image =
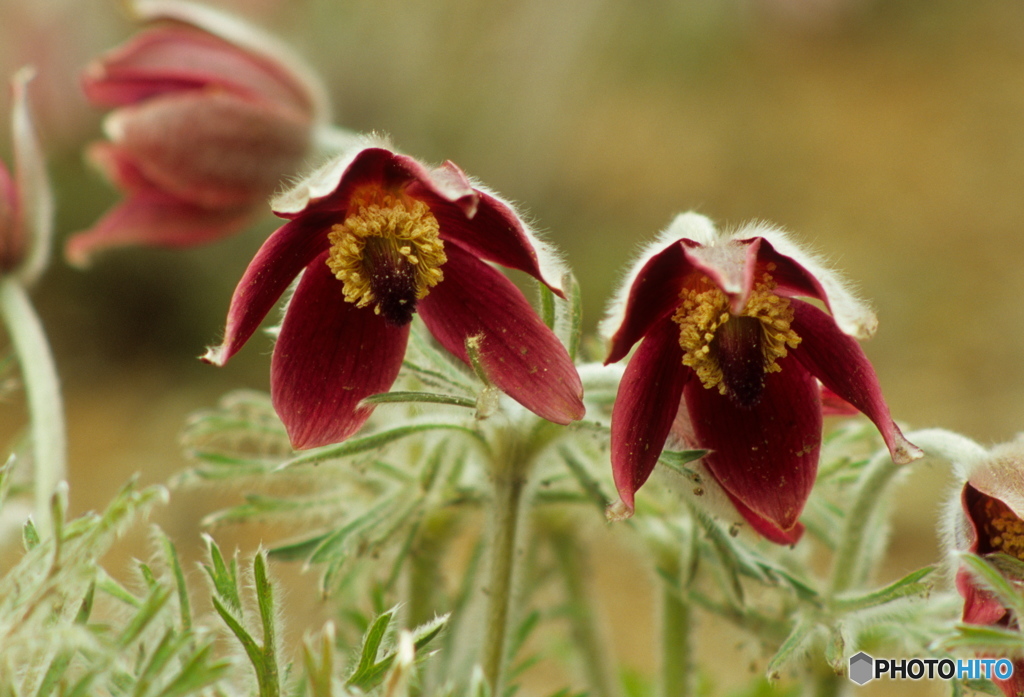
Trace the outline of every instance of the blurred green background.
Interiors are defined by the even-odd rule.
[[[497,0],[224,0],[227,6],[289,39],[330,84],[337,124],[389,133],[399,148],[432,163],[447,159],[523,206],[567,257],[583,287],[588,331],[592,331],[622,269],[636,249],[682,211],[694,208],[728,227],[757,217],[781,225],[832,260],[874,304],[881,322],[877,337],[866,344],[896,418],[913,427],[937,426],[957,430],[987,444],[1009,439],[1024,426],[1024,34],[1024,3],[1002,0]],[[136,470],[145,482],[163,481],[183,465],[174,442],[184,416],[234,387],[266,388],[271,343],[259,336],[225,369],[203,366],[194,358],[219,338],[230,293],[256,248],[275,223],[269,218],[256,229],[227,241],[190,251],[120,250],[107,254],[85,273],[57,262],[34,294],[53,341],[66,390],[70,423],[73,504],[79,510],[100,505]],[[81,145],[99,136],[100,115],[86,105],[77,88],[77,72],[92,55],[126,38],[133,30],[114,0],[0,0],[0,75],[30,61],[40,68],[33,94],[59,197],[59,236],[87,227],[115,200],[115,193],[81,163]],[[949,481],[944,464],[917,466],[898,512],[893,573],[935,560],[935,513]],[[186,536],[214,502],[194,497],[160,523]],[[0,429],[13,434],[24,421],[19,399],[0,402]],[[9,157],[8,139],[0,137],[0,154]]]

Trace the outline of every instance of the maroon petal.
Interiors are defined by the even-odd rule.
[[[665,318],[653,327],[642,342],[625,369],[614,404],[611,422],[611,457],[614,479],[622,502],[632,511],[634,507],[634,493],[645,483],[656,464],[679,408],[681,396],[692,371],[682,364],[682,352],[678,342],[678,326],[669,318]]]
[[[964,599],[962,618],[964,622],[980,625],[991,625],[999,623],[1008,613],[1007,609],[1003,606],[993,593],[980,586],[968,570],[962,566],[957,569],[955,576],[955,584],[959,593]]]
[[[582,385],[578,374],[566,350],[547,326],[543,324],[520,290],[502,274],[453,243],[444,246],[448,261],[441,267],[445,277],[418,305],[420,315],[431,332],[443,347],[463,361],[469,363],[465,343],[469,337],[481,337],[480,357],[488,377],[500,389],[532,412],[554,423],[565,424],[581,418],[586,411],[582,403]]]
[[[264,243],[246,270],[235,290],[230,304],[224,338],[220,346],[209,348],[202,360],[221,366],[237,352],[257,328],[299,272],[327,249],[326,237],[334,217],[308,213],[299,219],[289,222],[273,233]]]
[[[788,530],[784,530],[771,521],[755,513],[726,490],[727,495],[737,510],[756,532],[775,544],[786,545],[792,545],[797,543],[803,535],[805,528],[799,521]]]
[[[822,410],[824,416],[853,416],[860,413],[858,409],[849,403],[830,389],[822,385],[821,388]]]
[[[419,182],[408,192],[427,203],[439,223],[441,238],[455,242],[478,258],[527,273],[548,285],[561,297],[562,291],[557,287],[561,279],[545,277],[538,251],[539,242],[530,234],[513,208],[500,199],[484,191],[469,189],[474,192],[473,209],[465,204],[466,197],[454,199],[434,185],[432,190],[428,190],[425,182]],[[460,176],[468,184],[464,174],[451,162],[434,172],[434,179],[444,174],[442,181],[454,181]]]
[[[274,406],[285,425],[293,447],[302,449],[340,442],[355,433],[372,413],[373,407],[358,405],[365,397],[389,390],[401,368],[408,337],[408,326],[394,327],[372,311],[344,301],[341,284],[328,269],[325,253],[315,259],[306,270],[289,305],[273,354],[271,369],[271,393]]]
[[[713,450],[704,459],[706,467],[731,497],[782,531],[791,534],[814,483],[821,441],[822,421],[819,388],[813,376],[791,357],[778,359],[781,372],[766,374],[764,387],[760,400],[751,408],[742,408],[713,388],[708,390],[698,381],[690,381],[683,392],[699,447]]]
[[[106,249],[132,245],[158,246],[176,248],[202,244],[226,237],[241,229],[252,217],[251,209],[208,210],[158,194],[139,193],[131,196],[108,212],[90,229],[73,235],[66,243],[65,256],[72,265],[83,267],[89,264],[94,254]]]
[[[346,212],[353,194],[357,189],[368,186],[394,191],[403,190],[414,182],[431,180],[430,170],[413,158],[395,153],[383,147],[366,147],[345,158],[332,161],[315,172],[290,190],[276,197],[271,205],[276,215],[291,219],[313,212],[334,213]]]
[[[797,296],[813,298],[820,300],[831,310],[826,292],[815,276],[808,271],[800,264],[790,257],[780,254],[765,238],[756,238],[760,243],[757,253],[758,262],[762,264],[774,264],[775,268],[771,272],[772,278],[777,284],[776,293],[785,296]]]
[[[430,198],[458,206],[466,218],[474,218],[479,202],[479,193],[473,187],[465,173],[451,161],[446,161],[440,167],[430,170],[427,177],[423,177],[421,172],[419,178],[410,184],[408,194],[418,198]]]
[[[679,304],[679,297],[686,275],[694,269],[679,242],[673,242],[662,251],[653,256],[638,273],[630,289],[624,312],[622,323],[611,338],[608,357],[604,360],[606,365],[621,360],[641,337],[645,336],[658,321],[674,311]]]
[[[163,93],[212,88],[283,105],[287,105],[299,114],[311,114],[313,106],[305,89],[274,61],[245,50],[205,32],[191,29],[165,27],[142,32],[122,46],[108,53],[88,67],[81,80],[87,97],[94,105],[114,107],[128,105]]]
[[[881,391],[877,376],[870,362],[857,341],[841,331],[832,318],[825,312],[805,302],[793,299],[790,303],[795,313],[791,327],[801,339],[799,346],[791,352],[793,356],[828,388],[866,415],[879,429],[894,462],[901,465],[923,456],[923,452],[907,440],[893,421]]]

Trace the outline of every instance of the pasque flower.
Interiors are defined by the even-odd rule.
[[[440,345],[468,363],[467,340],[473,343],[490,381],[526,408],[561,425],[583,417],[581,381],[564,347],[536,314],[521,292],[487,261],[526,272],[558,293],[562,270],[546,246],[537,239],[506,202],[472,182],[450,161],[433,170],[376,142],[330,162],[272,203],[275,213],[290,220],[269,237],[247,269],[232,298],[223,344],[209,350],[204,359],[221,366],[241,348],[295,277],[303,273],[286,312],[272,357],[271,384],[272,399],[296,449],[342,441],[360,428],[373,410],[360,402],[367,396],[389,390],[402,365],[411,319],[417,313]]]
[[[994,447],[988,453],[975,444],[967,442],[960,446],[956,464],[964,481],[949,505],[946,520],[947,543],[951,553],[968,552],[982,556],[1003,553],[1024,562],[1024,439]],[[964,599],[962,620],[971,624],[1020,628],[1020,620],[990,591],[986,588],[962,565],[958,565],[955,572],[956,588]],[[1024,696],[1024,659],[1016,657],[1013,674],[1008,680],[994,680],[1008,697]],[[1024,577],[1008,579],[1024,593]]]
[[[53,200],[42,151],[37,139],[27,98],[28,84],[34,74],[31,68],[23,68],[12,78],[13,104],[11,122],[11,131],[14,155],[13,169],[9,170],[0,161],[0,276],[14,275],[26,286],[35,281],[45,268],[49,260],[52,231]]]
[[[606,364],[623,359],[635,343],[641,342],[625,371],[612,413],[611,454],[615,482],[627,513],[633,511],[634,495],[650,475],[670,433],[691,446],[711,451],[702,459],[705,467],[740,513],[758,533],[777,543],[797,542],[803,529],[798,519],[815,479],[822,434],[822,386],[868,416],[879,429],[895,462],[905,463],[921,455],[903,436],[891,418],[872,367],[854,337],[871,335],[877,325],[873,314],[844,287],[838,278],[772,227],[754,223],[729,234],[718,233],[709,219],[691,212],[679,216],[632,268],[602,328],[611,341]],[[796,296],[821,301],[830,314]]]
[[[84,71],[83,88],[91,104],[114,109],[103,122],[107,140],[93,144],[86,154],[126,197],[91,228],[72,237],[65,248],[69,261],[83,266],[98,250],[125,245],[190,246],[216,240],[238,230],[262,208],[283,177],[296,173],[310,150],[315,129],[326,120],[326,100],[319,84],[284,47],[235,19],[205,7],[176,0],[141,0],[135,4],[139,17],[151,25],[123,45],[99,57]]]

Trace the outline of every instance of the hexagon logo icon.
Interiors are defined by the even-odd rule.
[[[873,658],[869,655],[863,652],[859,652],[849,658],[849,669],[848,673],[850,680],[859,685],[862,686],[873,679]]]

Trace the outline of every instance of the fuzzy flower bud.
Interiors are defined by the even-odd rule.
[[[85,266],[96,250],[133,244],[185,247],[217,240],[242,228],[262,207],[282,179],[298,170],[310,152],[316,129],[326,121],[326,99],[320,85],[285,48],[272,39],[230,17],[201,6],[175,0],[152,0],[135,4],[139,15],[149,25],[127,43],[97,58],[82,76],[85,94],[93,105],[114,108],[103,124],[107,140],[92,144],[86,156],[126,197],[90,229],[72,237],[65,251],[70,262]]]
[[[52,196],[45,170],[43,155],[37,139],[27,98],[27,86],[34,73],[29,67],[17,72],[12,80],[13,106],[11,117],[14,167],[11,172],[0,161],[0,275],[17,275],[24,284],[32,284],[47,265],[52,234]]]

